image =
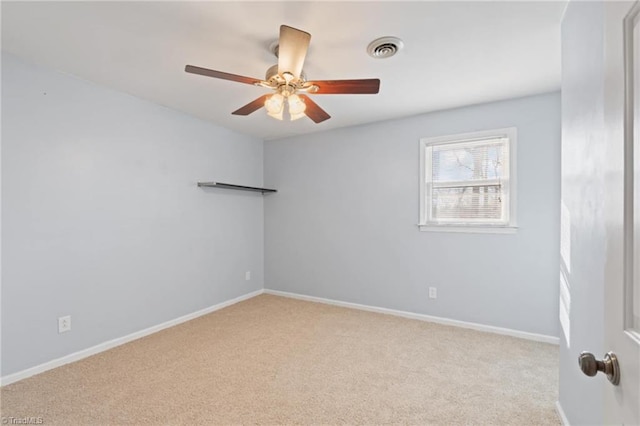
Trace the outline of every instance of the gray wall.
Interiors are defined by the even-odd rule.
[[[184,315],[263,287],[263,200],[260,194],[196,188],[197,180],[215,180],[261,186],[263,177],[263,143],[148,102],[61,74],[25,64],[13,56],[2,54],[2,375],[7,375],[50,360]],[[57,334],[57,316],[72,315],[72,330],[64,334]],[[247,270],[252,270],[252,281],[244,281]]]
[[[603,424],[603,404],[605,380],[585,377],[576,365],[580,351],[587,350],[599,356],[606,352],[604,346],[604,285],[606,237],[604,223],[604,171],[606,167],[606,151],[604,127],[604,19],[604,5],[600,2],[577,2],[571,1],[566,10],[562,25],[562,200],[569,212],[570,220],[571,252],[563,269],[570,288],[571,300],[570,327],[570,347],[566,342],[564,335],[560,345],[560,368],[559,401],[571,424]]]
[[[278,193],[265,198],[265,288],[420,313],[558,337],[558,304],[560,164],[560,98],[558,93],[548,94],[421,115],[409,118],[265,142],[265,184],[277,188]],[[512,235],[420,232],[417,226],[419,211],[419,138],[512,126],[518,127],[518,232]],[[438,287],[438,299],[428,299],[428,286]]]

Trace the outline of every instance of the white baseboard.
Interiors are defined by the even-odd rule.
[[[470,329],[515,337],[535,341],[559,345],[559,341],[558,337],[532,333],[510,329],[468,322],[439,317],[379,307],[365,305],[299,294],[268,289],[265,289],[263,293],[308,301],[373,312],[392,315],[407,318]]]
[[[561,421],[564,426],[570,426],[570,424],[562,407],[559,401],[556,401],[556,409],[557,413],[560,418]]]
[[[138,339],[196,318],[213,312],[262,294],[264,290],[261,289],[256,291],[234,298],[180,317],[130,334],[125,336],[104,342],[99,344],[44,363],[0,378],[0,386],[4,386],[61,366],[69,363],[74,362]]]
[[[0,386],[4,386],[69,363],[77,361],[132,341],[210,313],[240,302],[257,296],[264,293],[302,300],[327,304],[361,310],[386,314],[424,321],[494,333],[547,343],[559,344],[559,338],[550,336],[456,320],[421,314],[347,302],[267,289],[261,289],[180,317],[100,344],[0,378]],[[569,425],[558,402],[557,410],[565,425]]]

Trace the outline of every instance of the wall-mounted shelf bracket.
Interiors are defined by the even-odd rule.
[[[198,182],[197,185],[199,187],[212,187],[228,189],[240,190],[257,192],[266,193],[273,193],[278,191],[273,189],[245,186],[224,183],[218,182]]]

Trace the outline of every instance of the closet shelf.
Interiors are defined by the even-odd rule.
[[[219,188],[239,190],[266,193],[273,193],[278,191],[273,189],[245,186],[231,184],[218,182],[198,182],[197,185],[199,187],[215,187]]]

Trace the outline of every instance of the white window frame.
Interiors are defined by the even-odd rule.
[[[420,231],[453,232],[506,233],[515,233],[517,229],[516,213],[517,209],[517,165],[516,161],[517,155],[517,131],[515,127],[505,128],[435,137],[420,138],[420,210],[419,227]],[[449,222],[441,222],[429,221],[428,216],[431,210],[431,194],[427,195],[428,184],[427,177],[432,178],[432,163],[429,155],[431,151],[427,148],[437,145],[442,145],[480,141],[507,137],[509,148],[508,218],[504,223],[498,224],[492,223],[484,225],[479,223]]]

